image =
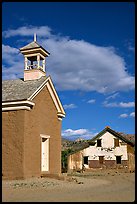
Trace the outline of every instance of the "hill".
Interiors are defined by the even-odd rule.
[[[80,149],[86,148],[88,146],[88,142],[89,140],[78,139],[73,141],[71,140],[66,139],[62,137],[62,145],[61,143],[62,147],[62,151],[64,151],[70,149],[73,151],[76,151]],[[135,135],[133,134],[126,134],[122,132],[117,132],[127,139],[135,144]]]
[[[86,140],[76,140],[72,141],[64,138],[62,138],[62,151],[64,151],[70,149],[73,151],[79,150],[79,149],[87,147],[88,143],[88,141]]]

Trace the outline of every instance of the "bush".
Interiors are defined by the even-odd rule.
[[[62,172],[62,173],[66,173],[67,171],[67,166],[68,168],[67,161],[68,155],[74,151],[70,148],[69,149],[62,151],[61,156]]]

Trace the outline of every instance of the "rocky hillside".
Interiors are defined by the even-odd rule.
[[[127,134],[120,132],[121,135],[127,139],[135,144],[135,134]]]
[[[70,149],[74,151],[85,148],[88,146],[88,140],[79,140],[81,139],[73,141],[63,138],[62,139],[62,151],[64,151]],[[135,135],[133,134],[127,134],[120,132],[118,133],[120,134],[127,139],[131,141],[135,144]]]
[[[84,148],[88,146],[88,141],[86,140],[78,140],[72,141],[62,138],[62,151],[69,150],[67,149],[72,149],[74,151],[78,150],[82,148]]]

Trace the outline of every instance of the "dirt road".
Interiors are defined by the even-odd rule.
[[[70,177],[66,176],[67,180],[59,180],[51,178],[33,178],[25,180],[7,181],[2,181],[2,202],[61,202],[116,202],[133,202],[135,199],[135,173],[126,173],[114,171],[105,171],[100,172],[96,171],[97,172],[92,172],[78,173]]]

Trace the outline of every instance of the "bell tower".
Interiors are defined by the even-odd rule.
[[[37,43],[36,38],[36,34],[34,34],[34,41],[25,46],[21,48],[20,47],[20,51],[24,56],[24,81],[28,80],[32,80],[41,78],[42,76],[46,76],[46,57],[47,57],[51,54],[47,51],[41,46]]]

